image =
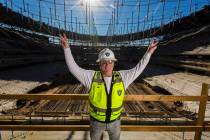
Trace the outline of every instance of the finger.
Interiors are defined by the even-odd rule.
[[[151,46],[155,46],[160,42],[156,41],[153,41],[151,44]]]
[[[159,40],[153,39],[152,43],[156,43],[160,41],[157,41]]]
[[[58,35],[60,36],[60,41],[63,41],[63,36],[62,35]]]
[[[59,33],[59,37],[62,37],[61,33],[60,35]]]
[[[68,42],[68,39],[66,35],[67,34],[63,34],[65,35],[65,38]]]
[[[154,41],[153,39],[150,43],[150,46],[153,46],[154,42]]]
[[[158,45],[159,41],[157,41],[153,44],[156,46]]]
[[[64,32],[63,34],[64,38],[67,39],[66,35],[65,34]]]
[[[154,46],[154,42],[151,42],[149,46],[149,47],[153,47]]]

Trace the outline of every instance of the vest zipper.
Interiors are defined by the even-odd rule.
[[[110,122],[111,114],[111,97],[113,85],[113,82],[114,76],[112,72],[112,77],[110,91],[108,95],[107,86],[106,84],[103,76],[101,72],[102,79],[104,83],[105,87],[105,89],[107,96],[107,106],[106,117],[105,122]]]

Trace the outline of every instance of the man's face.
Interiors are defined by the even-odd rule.
[[[100,69],[102,73],[108,76],[110,76],[110,73],[111,75],[114,67],[114,61],[110,60],[101,60],[100,63]]]

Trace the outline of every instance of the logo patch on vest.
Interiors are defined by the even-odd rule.
[[[106,55],[107,57],[111,54],[107,52],[107,53],[104,54]]]
[[[120,97],[122,93],[122,90],[118,90],[117,92]]]

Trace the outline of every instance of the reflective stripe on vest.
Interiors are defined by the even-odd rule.
[[[107,109],[104,109],[96,107],[90,102],[89,101],[89,105],[94,111],[95,112],[101,112],[106,113]],[[121,107],[116,108],[112,108],[111,111],[114,112],[118,111],[122,109],[123,105],[119,106]]]
[[[120,73],[118,72],[113,71],[112,78],[112,80],[110,92],[108,95],[106,87],[102,74],[100,73],[102,72],[96,71],[93,78],[90,91],[89,94],[89,108],[90,106],[89,112],[92,117],[99,121],[106,122],[108,122],[116,119],[119,118],[123,109],[122,107],[123,105],[123,100],[125,92],[124,87]]]

